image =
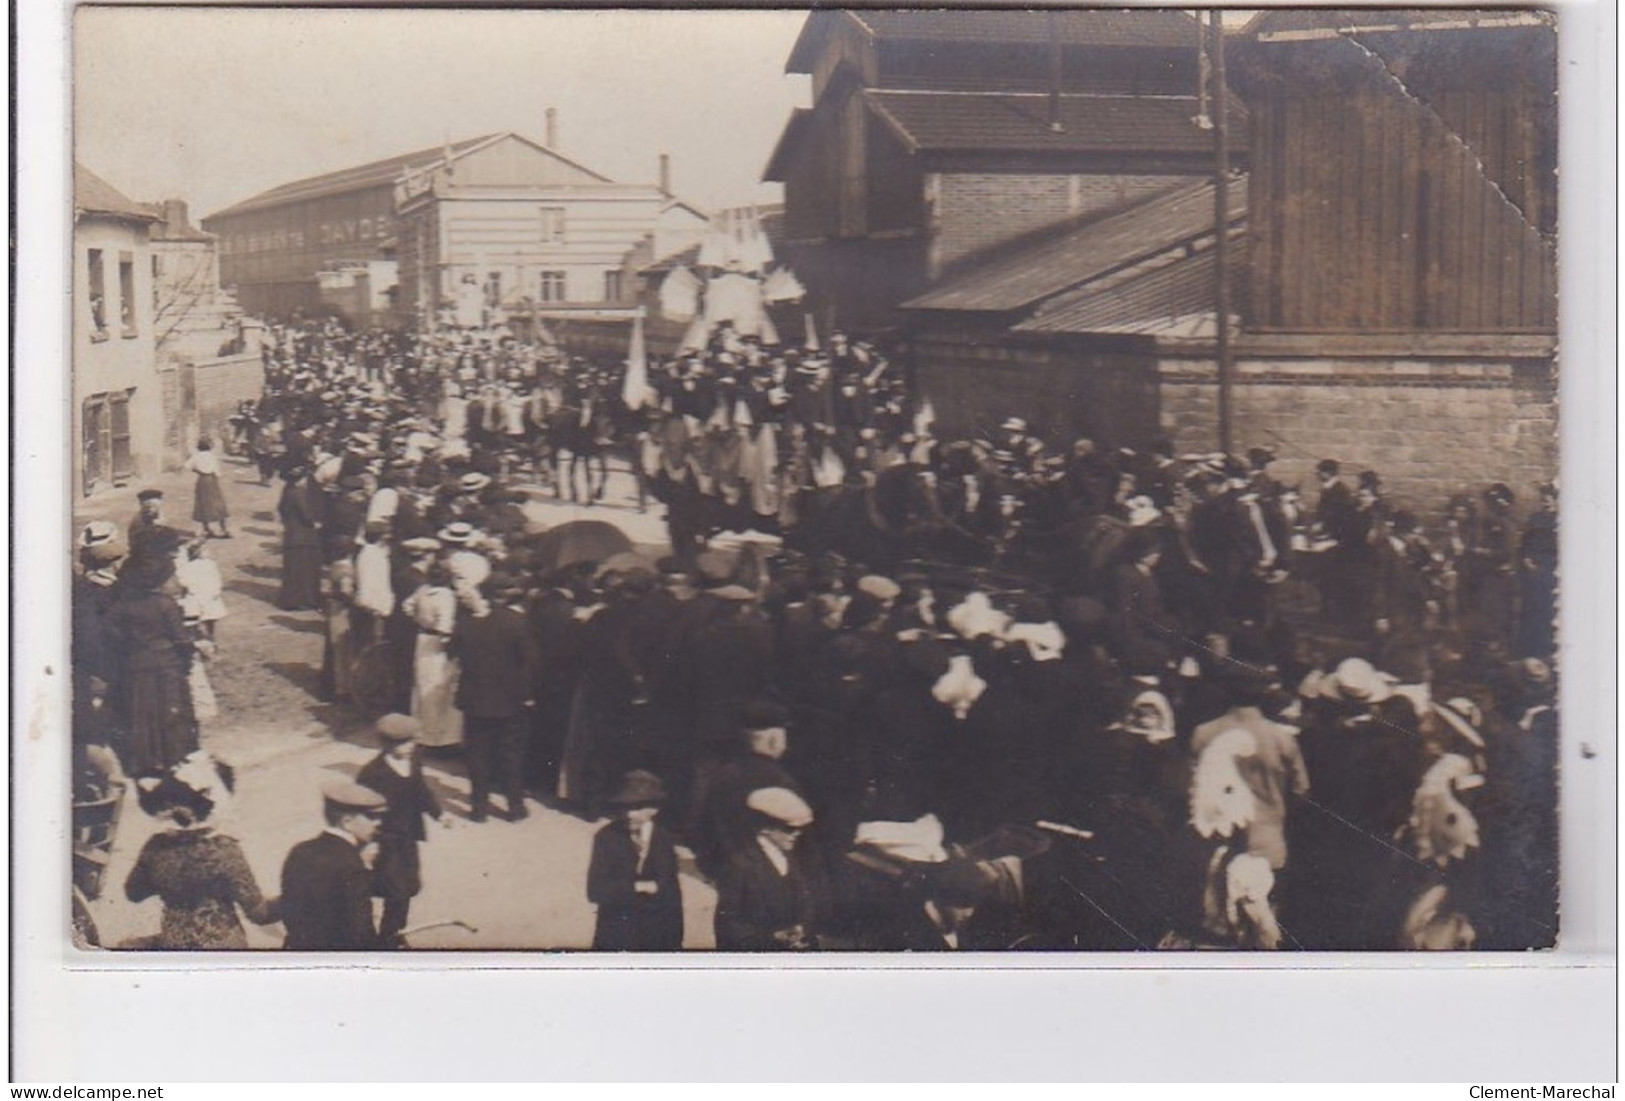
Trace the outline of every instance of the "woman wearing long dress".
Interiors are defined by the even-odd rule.
[[[283,610],[292,611],[318,609],[322,607],[321,578],[322,564],[320,491],[309,481],[309,467],[298,465],[284,472],[285,483],[278,506],[278,512],[284,527],[282,581],[278,604]]]
[[[126,568],[119,581],[120,592],[104,623],[113,651],[124,656],[124,678],[120,687],[127,730],[122,763],[130,776],[157,775],[198,749],[198,731],[187,680],[195,643],[174,594],[178,592],[172,558],[147,560]]]
[[[227,525],[229,512],[220,483],[220,459],[209,436],[198,439],[196,450],[186,463],[186,469],[196,474],[193,518],[200,526],[204,537],[214,536],[213,526],[219,525],[219,538],[231,538]]]
[[[138,782],[138,800],[143,810],[166,824],[146,842],[126,882],[126,896],[134,903],[156,896],[164,904],[160,930],[151,947],[170,950],[241,950],[249,947],[239,911],[263,926],[277,920],[277,903],[264,898],[237,840],[217,831],[215,824],[232,787],[231,770],[202,753],[194,753],[162,777]]]
[[[430,566],[428,578],[405,602],[404,609],[417,626],[413,665],[411,713],[421,724],[418,744],[431,748],[460,744],[463,736],[463,716],[454,704],[458,670],[457,661],[448,651],[458,605],[449,570],[441,563]]]

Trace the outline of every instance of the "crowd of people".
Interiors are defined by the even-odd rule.
[[[425,819],[451,820],[421,785],[421,754],[460,749],[470,780],[469,820],[524,819],[529,798],[599,821],[588,880],[601,949],[673,950],[683,943],[678,846],[718,888],[715,937],[720,950],[1010,948],[1525,948],[1553,943],[1556,919],[1555,486],[1520,523],[1507,485],[1451,499],[1436,518],[1390,505],[1378,474],[1320,460],[1312,488],[1278,482],[1275,453],[1179,455],[1167,442],[1113,452],[1079,439],[1058,447],[1018,417],[977,439],[938,439],[930,409],[879,347],[834,333],[826,347],[776,348],[720,330],[706,347],[648,364],[588,364],[547,343],[485,333],[353,334],[330,322],[271,329],[263,396],[232,419],[236,442],[280,488],[282,607],[325,617],[324,690],[376,714],[383,753],[359,786],[325,792],[330,840],[290,856],[279,905],[241,886],[231,898],[253,921],[280,912],[292,947],[364,948],[393,942],[407,925]],[[165,528],[156,496],[126,534],[94,524],[84,532],[74,598],[77,744],[110,747],[124,771],[170,792],[156,812],[201,819],[174,776],[200,773],[198,727],[209,642],[205,541],[226,511],[202,445],[195,540]],[[665,503],[673,553],[657,558],[587,531],[542,530],[525,506],[544,489],[594,503],[605,485],[563,466],[620,450],[636,479],[638,506]],[[370,892],[386,899],[382,928],[361,912]],[[781,535],[712,545],[720,529]],[[371,870],[355,855],[383,831]],[[149,869],[130,894],[158,891]]]

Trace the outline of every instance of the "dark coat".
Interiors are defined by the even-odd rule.
[[[511,718],[523,714],[527,701],[531,701],[537,665],[536,645],[524,617],[510,608],[495,605],[486,617],[460,616],[452,635],[451,650],[461,663],[461,673],[455,703],[465,715],[480,718]]]
[[[179,605],[168,594],[133,587],[123,588],[104,620],[107,645],[124,657],[119,695],[120,711],[127,725],[127,741],[121,754],[123,766],[132,776],[164,771],[198,748],[198,735],[187,677],[194,645]]]
[[[374,892],[383,898],[412,898],[421,891],[418,843],[425,839],[424,816],[440,818],[441,806],[424,779],[421,758],[414,754],[409,776],[403,777],[388,764],[384,754],[380,754],[359,770],[357,782],[383,795],[389,803],[378,832],[379,853],[374,868]]]
[[[284,528],[284,544],[286,548],[320,546],[320,522],[323,510],[319,491],[307,478],[285,484],[278,505],[278,512]]]
[[[371,950],[380,947],[372,913],[372,873],[367,869],[356,846],[339,835],[325,832],[293,847],[282,869],[281,911],[287,930],[285,949],[301,951],[344,951]]]
[[[784,950],[793,946],[776,936],[799,926],[804,936],[818,915],[815,888],[802,862],[792,856],[788,875],[781,876],[755,842],[730,858],[718,884],[718,899],[715,914],[715,938],[718,951],[763,951]]]
[[[641,873],[637,866],[637,849],[625,823],[617,820],[604,826],[595,834],[587,881],[588,900],[598,907],[593,949],[611,951],[677,951],[683,946],[683,913],[674,840],[669,830],[657,819],[653,827],[648,855]],[[653,895],[637,893],[636,884],[639,880],[655,883],[656,890]]]

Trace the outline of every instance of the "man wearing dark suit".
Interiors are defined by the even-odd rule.
[[[378,854],[374,866],[374,893],[385,901],[379,925],[379,939],[385,947],[394,946],[398,934],[406,927],[411,899],[422,890],[418,845],[426,839],[425,816],[446,824],[438,801],[424,778],[422,763],[414,748],[421,724],[408,715],[398,713],[385,715],[374,725],[384,749],[358,772],[356,782],[381,794],[388,803],[378,830]]]
[[[531,597],[527,614],[529,627],[537,649],[536,681],[532,691],[536,700],[525,767],[526,778],[536,791],[555,791],[579,672],[582,626],[576,615],[578,607],[574,592],[562,581]]]
[[[523,760],[529,729],[537,664],[536,645],[522,610],[523,584],[515,575],[494,571],[481,587],[490,606],[486,613],[461,615],[452,634],[451,651],[460,661],[461,674],[455,701],[464,716],[471,791],[471,819],[482,823],[489,813],[489,797],[494,786],[506,794],[508,820],[517,822],[527,817],[523,794]]]
[[[587,882],[587,898],[598,907],[593,949],[612,951],[678,951],[683,945],[683,912],[674,837],[657,815],[665,790],[658,776],[636,769],[625,776],[620,787],[607,801],[616,809],[614,819],[595,834]]]
[[[1125,667],[1135,674],[1157,675],[1166,670],[1184,633],[1167,607],[1155,574],[1161,555],[1160,543],[1156,532],[1148,528],[1137,528],[1131,534],[1128,546],[1128,562],[1115,568],[1112,576],[1114,600],[1114,626]]]
[[[327,828],[316,837],[296,845],[289,853],[282,870],[282,913],[287,932],[284,948],[297,951],[346,951],[373,950],[380,946],[372,914],[372,875],[362,856],[362,850],[374,840],[387,801],[374,791],[349,781],[335,780],[322,787]]]
[[[771,951],[804,950],[814,947],[811,930],[817,907],[813,884],[805,867],[795,857],[798,837],[813,820],[812,810],[798,796],[785,788],[767,788],[752,793],[746,803],[760,824],[754,843],[732,856],[719,881],[715,923],[716,948],[721,951]]]
[[[762,788],[783,788],[799,792],[799,787],[780,763],[788,748],[788,714],[778,704],[760,700],[747,702],[736,708],[740,747],[719,764],[699,770],[695,778],[686,838],[702,871],[716,878],[733,854],[754,844],[758,823],[756,814],[746,808],[749,794]]]

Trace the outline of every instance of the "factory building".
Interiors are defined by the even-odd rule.
[[[636,289],[625,275],[629,254],[674,253],[698,241],[706,225],[704,214],[670,195],[669,162],[661,157],[659,183],[620,184],[568,157],[558,150],[556,118],[549,110],[546,142],[509,132],[487,135],[283,185],[204,219],[204,228],[219,235],[221,278],[247,310],[271,316],[326,309],[363,323],[475,325],[635,308]],[[351,289],[356,271],[366,272],[366,294]]]

